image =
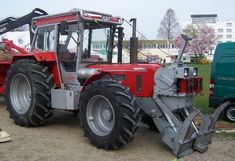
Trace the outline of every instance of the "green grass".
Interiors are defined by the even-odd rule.
[[[210,76],[211,68],[211,64],[190,64],[189,66],[197,67],[199,72],[199,76],[203,77],[203,89],[204,95],[199,95],[194,98],[194,103],[197,108],[202,110],[203,113],[207,114],[213,112],[213,108],[210,108],[208,107],[209,103],[209,88]]]

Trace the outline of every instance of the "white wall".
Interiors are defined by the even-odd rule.
[[[215,29],[215,32],[217,36],[224,36],[221,38],[219,37],[218,42],[224,42],[233,41],[234,43],[235,39],[235,22],[231,21],[219,21],[221,22],[218,22],[214,25],[212,25],[213,29]],[[232,37],[230,38],[226,36],[231,35]],[[230,25],[231,23],[231,27]]]

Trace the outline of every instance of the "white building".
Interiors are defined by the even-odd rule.
[[[217,25],[212,26],[215,30],[215,32],[218,37],[218,43],[225,42],[235,42],[235,22],[233,21],[220,21],[215,24]]]
[[[148,62],[152,60],[153,63],[155,59],[161,58],[163,61],[164,59],[166,63],[171,63],[173,60],[178,54],[179,49],[177,47],[176,49],[175,41],[157,40],[139,40],[139,46],[138,57],[139,61],[148,61]],[[124,48],[123,51],[123,60],[121,60],[125,63],[129,63],[130,59],[128,58],[130,57],[128,47],[129,49],[129,40],[124,40],[123,43]],[[102,51],[106,49],[106,42],[102,41],[95,41],[91,43],[94,50],[99,51],[102,53]],[[117,60],[116,55],[117,57],[117,50],[115,50],[114,55],[114,60]],[[189,62],[188,58],[183,58],[185,62]]]

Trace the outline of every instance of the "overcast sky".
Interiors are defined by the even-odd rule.
[[[110,0],[6,0],[1,2],[0,19],[9,16],[20,16],[25,14],[29,12],[34,8],[38,7],[43,9],[49,13],[55,13],[64,12],[72,9],[73,8],[78,8],[97,11],[109,13],[118,16],[120,16],[128,20],[131,18],[136,17],[138,20],[137,24],[138,28],[147,38],[152,39],[156,38],[158,28],[161,21],[165,13],[168,8],[172,8],[176,13],[178,20],[181,24],[185,21],[190,21],[190,14],[205,14],[203,13],[212,14],[218,14],[220,20],[235,20],[235,13],[234,9],[235,5],[235,0],[114,0],[116,1]],[[126,37],[130,36],[130,29],[126,28]]]

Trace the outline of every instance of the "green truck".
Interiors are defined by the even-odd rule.
[[[219,105],[228,100],[231,102],[224,111],[225,119],[229,120],[227,121],[235,122],[235,42],[230,42],[228,43],[222,43],[218,45],[216,49],[212,66],[211,74],[210,87],[209,106],[212,107],[217,108]]]

